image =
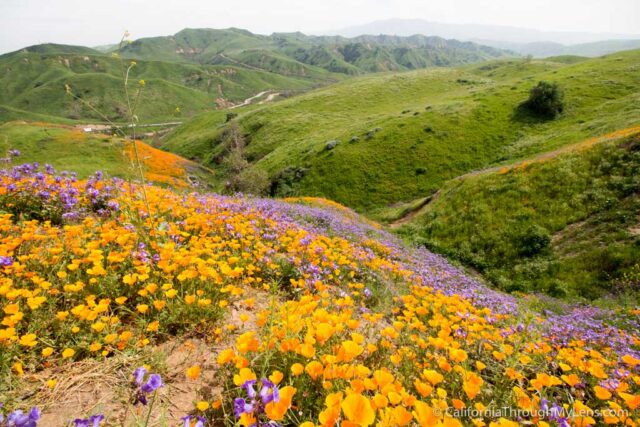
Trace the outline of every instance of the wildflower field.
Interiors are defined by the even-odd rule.
[[[540,310],[537,296],[519,298],[493,291],[427,250],[410,248],[372,222],[331,201],[308,198],[273,200],[203,194],[127,182],[98,173],[86,180],[33,163],[8,167],[0,173],[0,402],[0,426],[70,425],[81,426],[179,425],[192,426],[234,425],[367,426],[506,426],[529,425],[545,426],[640,425],[640,311],[554,304],[555,311]],[[77,366],[112,366],[115,360],[124,391],[114,402],[99,402],[61,417],[59,393]],[[165,343],[181,341],[188,352],[190,340],[208,349],[208,358],[182,369],[180,377],[167,375],[169,362],[158,356]],[[192,397],[179,417],[174,411],[178,394],[187,392]]]

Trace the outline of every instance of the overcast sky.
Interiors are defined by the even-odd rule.
[[[449,23],[469,23],[506,25],[552,31],[610,32],[640,34],[640,0],[223,0],[0,0],[0,54],[38,43],[51,42],[92,46],[117,42],[124,30],[128,30],[133,38],[172,34],[186,27],[215,28],[240,27],[259,33],[298,31],[309,33],[318,33],[387,18],[416,18]]]

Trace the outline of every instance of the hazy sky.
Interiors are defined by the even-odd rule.
[[[186,27],[226,28],[234,26],[265,34],[277,31],[298,31],[316,33],[387,18],[416,18],[451,23],[497,24],[545,30],[628,33],[640,34],[640,0],[223,0],[0,0],[0,53],[39,43],[50,42],[87,45],[91,46],[116,42],[124,30],[129,30],[133,38],[172,34]]]

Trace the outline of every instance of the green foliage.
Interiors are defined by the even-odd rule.
[[[275,175],[271,181],[269,193],[272,197],[288,197],[297,195],[298,183],[305,176],[308,171],[308,169],[301,167],[289,166]]]
[[[245,154],[245,142],[237,125],[232,125],[227,131],[224,137],[224,143],[227,147],[228,153],[224,160],[223,165],[227,169],[228,178],[225,184],[225,191],[230,194],[239,193],[246,193],[256,195],[261,195],[266,191],[270,184],[267,173],[261,170],[249,168],[249,163],[246,159]]]
[[[442,188],[440,193],[402,233],[409,238],[434,250],[443,253],[479,270],[495,285],[509,291],[536,291],[558,296],[580,296],[591,299],[598,298],[618,287],[627,291],[635,288],[634,273],[640,253],[640,243],[637,232],[640,201],[637,190],[640,186],[640,135],[584,147],[576,146],[575,150],[508,169],[491,170],[451,181]]]
[[[557,83],[551,83],[544,81],[540,81],[536,86],[531,89],[529,97],[525,104],[526,108],[530,110],[532,113],[549,118],[555,118],[564,111],[564,95]]]
[[[551,236],[548,230],[541,226],[536,224],[533,224],[519,237],[516,245],[518,254],[522,257],[531,257],[539,254],[548,249],[551,242]]]

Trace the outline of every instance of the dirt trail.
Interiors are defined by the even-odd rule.
[[[271,92],[271,90],[267,90],[265,91],[259,92],[259,93],[249,98],[245,99],[242,103],[231,106],[229,109],[233,109],[237,108],[251,104],[253,100],[257,99],[265,95],[266,94]]]
[[[241,62],[227,56],[221,53],[217,55],[234,64],[239,66],[257,71],[265,72],[269,72],[270,71],[264,69],[247,64]]]
[[[396,229],[411,222],[417,215],[423,211],[426,206],[434,200],[440,195],[440,191],[438,191],[430,196],[426,198],[417,206],[396,220],[390,223],[389,226],[392,229]]]

